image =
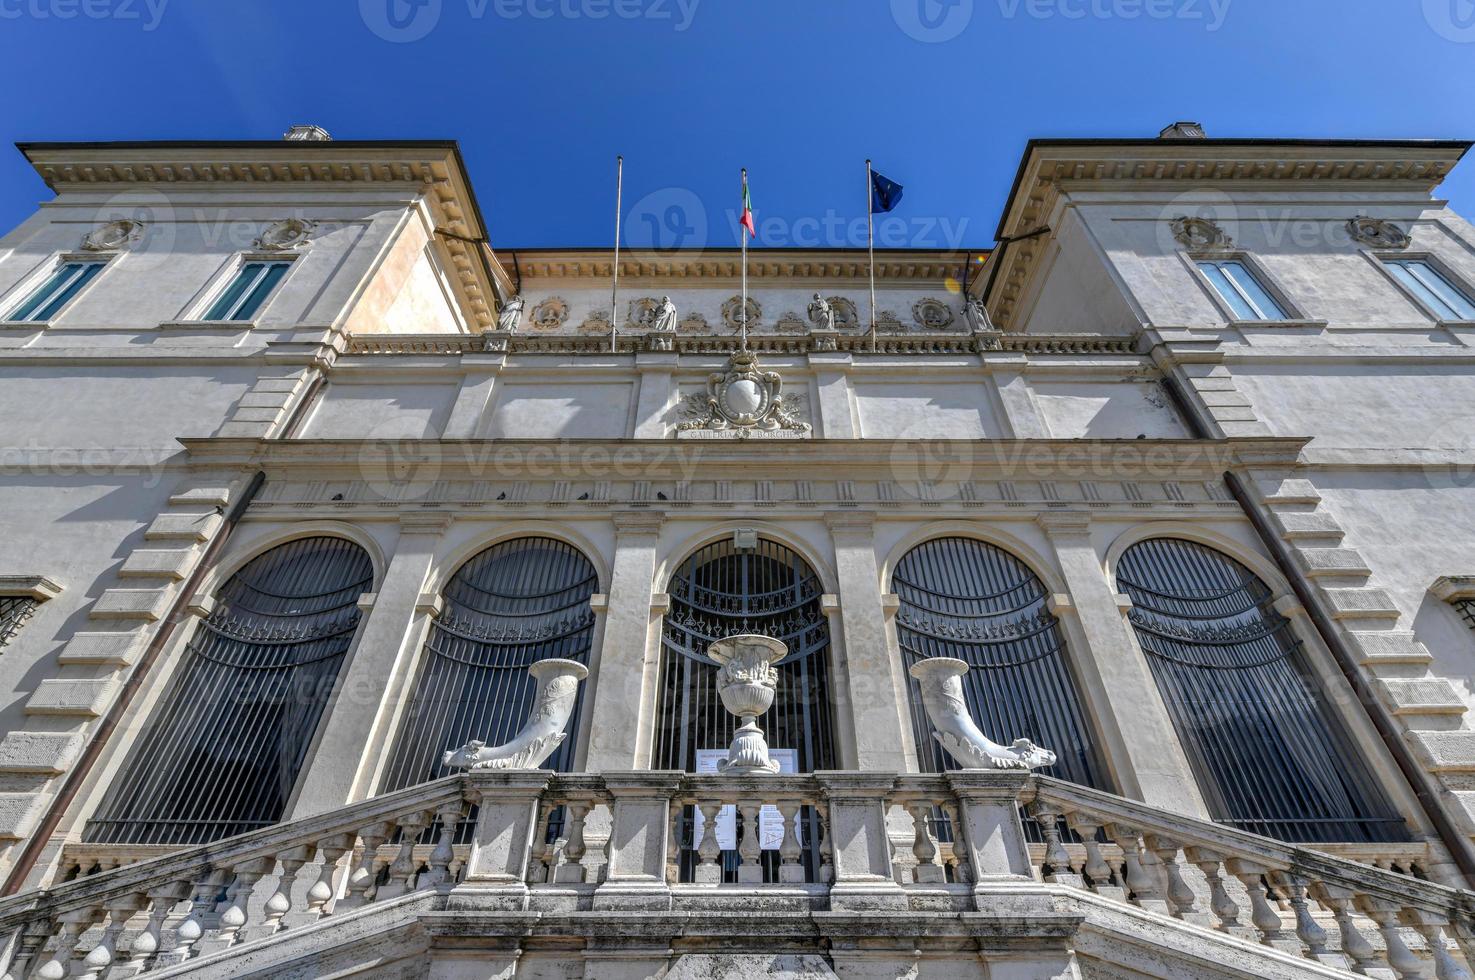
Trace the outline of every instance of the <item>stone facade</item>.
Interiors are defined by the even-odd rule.
[[[0,321],[0,418],[5,418],[0,594],[29,600],[0,642],[0,866],[20,896],[0,902],[13,975],[258,974],[299,971],[442,977],[727,975],[1004,977],[1460,975],[1475,923],[1475,725],[1471,472],[1472,322],[1442,319],[1387,264],[1416,258],[1475,296],[1475,229],[1431,196],[1464,143],[1168,140],[1031,143],[987,263],[949,252],[878,253],[877,332],[868,331],[866,256],[849,251],[752,253],[749,352],[739,353],[740,261],[733,251],[628,254],[621,262],[619,333],[610,334],[609,254],[574,250],[493,251],[456,147],[447,143],[31,144],[22,148],[57,197],[0,242],[0,319],[64,262],[107,262],[50,320]],[[351,644],[276,826],[200,848],[84,843],[84,832],[167,697],[222,584],[268,548],[318,534],[353,541],[374,565]],[[1231,557],[1266,585],[1357,759],[1407,829],[1407,841],[1293,847],[1219,824],[1132,625],[1118,567],[1129,547],[1159,537],[1200,543]],[[486,771],[386,793],[386,767],[450,579],[489,546],[530,536],[562,541],[594,568],[589,658],[568,773]],[[920,544],[946,536],[989,542],[1023,562],[1044,588],[1113,795],[1023,773],[926,772],[899,637],[896,568]],[[829,645],[835,769],[771,777],[698,775],[655,767],[662,628],[682,561],[735,534],[782,544],[813,569]],[[733,807],[753,826],[761,803],[784,815],[777,879],[718,884],[712,854],[678,855],[680,814]],[[290,266],[250,320],[203,318],[242,262]],[[1241,321],[1202,269],[1212,259],[1250,269],[1283,316]],[[826,851],[801,859],[787,822],[822,810]],[[466,803],[479,805],[472,833],[454,836]],[[835,319],[808,315],[820,295]]]

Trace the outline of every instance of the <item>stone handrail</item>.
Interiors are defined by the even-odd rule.
[[[1475,894],[1168,811],[1053,778],[1035,776],[1026,794],[1027,810],[1045,836],[1044,862],[1037,872],[1043,880],[1089,890],[1143,908],[1362,974],[1389,967],[1399,977],[1423,977],[1425,964],[1404,940],[1404,929],[1419,934],[1441,980],[1468,980],[1470,975],[1451,950],[1451,939],[1468,957],[1475,923]],[[1197,868],[1208,888],[1207,908],[1200,908],[1201,894],[1184,879],[1184,862]],[[1249,909],[1234,900],[1225,886],[1226,875],[1241,882]],[[1340,939],[1334,951],[1328,949],[1328,934],[1315,915],[1333,920]],[[1062,819],[1081,845],[1067,848],[1061,830]],[[1381,952],[1368,940],[1365,923],[1371,923],[1380,938]],[[1278,906],[1289,906],[1295,924],[1289,931]],[[1116,845],[1110,856],[1102,845]]]
[[[500,911],[552,910],[575,905],[600,910],[763,907],[832,912],[937,909],[1019,914],[1029,889],[1135,915],[1207,929],[1331,967],[1374,976],[1468,978],[1463,960],[1475,927],[1475,894],[1172,813],[1091,789],[1016,770],[900,775],[867,771],[745,776],[653,771],[588,774],[481,770],[392,793],[326,813],[89,875],[0,901],[7,978],[81,976],[97,980],[165,969],[357,911],[438,908],[436,902]],[[476,808],[469,844],[455,843],[469,805]],[[1044,846],[1027,843],[1021,810],[1038,825]],[[107,856],[101,845],[87,845],[89,855]]]

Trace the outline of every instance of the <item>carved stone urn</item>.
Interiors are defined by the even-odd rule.
[[[928,658],[913,664],[908,671],[918,682],[922,699],[934,730],[934,737],[964,769],[1013,769],[1028,770],[1053,765],[1057,760],[1054,752],[1040,747],[1025,738],[1018,738],[1009,747],[993,742],[978,729],[969,712],[961,680],[970,668],[964,661],[953,658]]]
[[[717,680],[718,690],[726,708],[741,720],[730,747],[727,760],[719,766],[719,772],[738,775],[776,774],[780,768],[778,762],[770,758],[766,741],[756,719],[771,707],[775,696],[777,673],[773,665],[788,652],[785,643],[766,636],[746,634],[713,641],[706,654],[721,665]]]

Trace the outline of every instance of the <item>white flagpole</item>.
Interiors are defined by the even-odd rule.
[[[615,228],[613,271],[611,329],[611,353],[617,353],[617,328],[619,316],[618,307],[618,287],[621,223],[623,171],[623,155],[618,155],[617,160],[617,186]]]
[[[876,298],[874,242],[874,222],[872,200],[874,184],[873,180],[872,161],[868,158],[866,162],[867,173],[866,206],[868,226],[868,242],[870,289],[870,319],[871,349],[873,353],[877,350]]]
[[[743,352],[747,352],[747,305],[748,297],[747,274],[748,228],[742,226],[741,230],[742,244],[742,271],[741,304],[739,313],[741,334],[740,348]],[[743,167],[742,172],[743,199],[742,205],[746,212],[748,206],[749,198],[748,189],[747,170]]]

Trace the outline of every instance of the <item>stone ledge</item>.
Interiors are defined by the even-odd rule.
[[[10,731],[0,742],[0,773],[53,775],[63,773],[76,760],[84,743],[83,732],[52,732]]]
[[[1344,532],[1340,525],[1331,515],[1320,512],[1279,512],[1272,509],[1271,517],[1286,539],[1293,540],[1312,538],[1335,538],[1339,540],[1344,537]]]
[[[1284,479],[1277,482],[1272,480],[1260,482],[1258,486],[1265,501],[1272,504],[1319,504],[1322,498],[1312,482],[1304,479]]]
[[[119,578],[167,578],[175,580],[183,579],[196,563],[199,553],[193,548],[175,550],[138,549],[132,552],[117,572]]]
[[[89,612],[89,618],[96,620],[136,620],[154,622],[161,618],[166,611],[169,594],[166,590],[150,589],[107,589],[98,599]]]
[[[145,638],[141,631],[120,633],[86,632],[76,632],[57,657],[60,664],[104,664],[118,666],[131,664]]]
[[[100,717],[108,707],[121,682],[115,677],[97,679],[77,678],[47,679],[41,682],[25,705],[27,715],[51,715],[93,717]]]
[[[1352,631],[1348,635],[1361,654],[1360,663],[1373,666],[1380,664],[1424,664],[1432,662],[1433,658],[1412,631],[1398,630],[1381,631]]]
[[[212,536],[223,519],[217,511],[202,513],[165,513],[157,517],[144,532],[145,540],[189,540],[203,543]]]
[[[1293,550],[1296,562],[1310,578],[1338,576],[1371,576],[1371,570],[1359,552],[1354,549],[1344,548],[1307,548]]]
[[[27,792],[0,792],[0,840],[21,840],[29,834],[48,802],[48,798],[38,791],[44,783],[38,783],[35,789]]]
[[[1437,772],[1452,772],[1475,771],[1475,731],[1410,731],[1404,737],[1421,761],[1431,770]]]
[[[1397,620],[1402,614],[1388,593],[1381,588],[1341,589],[1322,589],[1322,591],[1332,609],[1332,615],[1334,619],[1362,618]]]
[[[1380,688],[1394,715],[1461,714],[1467,709],[1451,682],[1443,678],[1428,677],[1413,679],[1379,679],[1373,682]]]
[[[229,502],[231,494],[229,487],[196,487],[192,486],[177,491],[169,497],[168,502],[171,506],[198,506],[225,507]]]

